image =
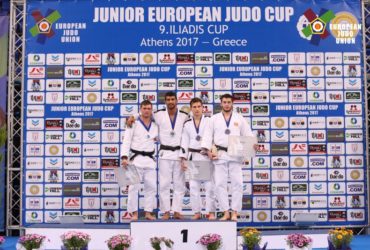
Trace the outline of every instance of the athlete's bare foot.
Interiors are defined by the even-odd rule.
[[[208,215],[208,220],[215,220],[216,219],[215,214],[216,213],[210,212]]]
[[[201,214],[199,213],[195,213],[192,217],[191,219],[194,220],[199,220],[201,218]]]
[[[161,219],[164,220],[169,220],[170,216],[170,213],[169,212],[165,212]]]
[[[222,221],[226,221],[230,219],[230,215],[229,211],[225,211],[223,216],[218,220]]]
[[[184,218],[184,217],[181,213],[177,212],[175,212],[174,215],[174,219],[183,220]]]
[[[231,216],[231,220],[233,221],[237,221],[238,213],[236,211],[232,211]]]
[[[137,221],[138,219],[138,212],[137,211],[132,213],[131,221]]]
[[[156,220],[155,216],[153,216],[151,212],[145,212],[145,219],[150,220]]]

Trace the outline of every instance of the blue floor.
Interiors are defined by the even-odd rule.
[[[351,244],[352,250],[370,250],[370,235],[362,235],[360,236],[355,236],[354,239]],[[7,236],[6,241],[0,248],[0,250],[16,250],[16,245],[18,238],[19,237],[8,237]],[[326,248],[315,248],[312,250],[326,250]]]

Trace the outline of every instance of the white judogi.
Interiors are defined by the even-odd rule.
[[[186,190],[185,187],[185,182],[184,173],[181,169],[179,158],[179,149],[175,150],[159,150],[159,188],[160,208],[162,212],[167,212],[171,210],[170,201],[170,188],[172,180],[173,182],[173,190],[172,211],[181,213],[182,209],[183,198]],[[155,121],[160,129],[159,130],[159,139],[161,145],[173,147],[180,147],[181,143],[181,137],[184,123],[188,118],[188,114],[182,111],[178,110],[175,116],[174,122],[172,122],[168,113],[164,108],[155,112],[154,117]]]
[[[218,197],[219,207],[222,211],[226,211],[230,209],[227,187],[228,175],[231,182],[231,189],[232,196],[231,209],[235,211],[240,211],[242,207],[243,186],[242,169],[242,165],[243,157],[230,157],[225,150],[218,149],[218,160],[214,160],[215,170],[215,189]],[[208,124],[208,127],[205,131],[204,137],[201,144],[202,148],[206,148],[210,150],[213,144],[226,148],[228,147],[228,135],[241,136],[254,136],[250,127],[244,117],[233,111],[228,127],[227,125],[222,112],[221,112],[212,116]],[[226,130],[229,130],[230,134],[225,134]]]
[[[132,128],[125,127],[124,140],[122,147],[121,156],[127,156],[130,161],[130,164],[134,165],[137,169],[141,179],[144,183],[144,210],[147,212],[152,212],[155,207],[156,209],[156,183],[157,179],[156,172],[155,147],[155,143],[158,138],[158,126],[152,121],[148,128],[139,118],[138,121],[133,124]],[[138,192],[140,188],[140,183],[135,185],[130,185],[129,190],[127,212],[133,212],[138,211]],[[135,151],[140,151],[148,153],[153,152],[153,157],[136,154],[135,156]]]
[[[197,152],[189,152],[189,149],[200,150],[201,148],[201,142],[204,132],[208,125],[210,118],[202,116],[199,126],[198,132],[193,118],[186,121],[184,125],[181,143],[181,148],[180,157],[191,160],[196,161],[210,161],[207,155],[203,155]],[[191,180],[189,181],[190,187],[190,197],[191,201],[192,209],[194,213],[201,213],[201,205],[200,188],[202,181]],[[206,213],[215,212],[214,195],[214,191],[213,178],[209,181],[204,181],[204,186],[206,190]]]

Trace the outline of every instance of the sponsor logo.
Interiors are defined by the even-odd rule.
[[[133,102],[137,102],[138,98],[138,93],[127,92],[123,92],[122,94],[121,92],[121,102],[127,102],[131,103]]]
[[[83,76],[86,78],[97,78],[101,77],[101,67],[84,67],[83,72]]]
[[[343,211],[329,211],[328,217],[329,221],[346,221],[347,219],[347,214],[345,210]]]
[[[81,196],[82,192],[82,189],[80,184],[73,184],[65,183],[67,184],[63,184],[63,196]]]
[[[126,65],[134,65],[138,64],[138,54],[134,53],[130,53],[132,54],[121,54],[121,64]]]
[[[257,53],[251,53],[251,60],[252,64],[269,64],[269,54],[264,52],[259,52]]]
[[[178,53],[176,56],[176,60],[177,64],[194,64],[195,62],[195,57],[193,53]]]
[[[214,56],[214,64],[230,64],[231,62],[231,54],[229,53],[215,53]]]
[[[156,64],[157,62],[157,54],[141,53],[140,54],[140,63],[143,64]]]
[[[176,61],[176,57],[174,53],[159,53],[158,55],[159,59],[158,60],[158,64],[174,64]]]
[[[254,195],[266,195],[271,194],[271,185],[267,184],[253,184],[252,187],[252,191]]]

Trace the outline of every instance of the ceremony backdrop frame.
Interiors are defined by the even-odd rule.
[[[9,74],[8,97],[8,136],[7,159],[7,179],[6,183],[7,191],[6,228],[8,236],[23,229],[23,202],[22,198],[23,186],[23,144],[24,140],[23,129],[25,123],[23,120],[23,90],[25,75],[26,20],[26,11],[27,1],[21,0],[11,0],[10,20],[9,51]],[[370,56],[365,55],[370,43],[370,26],[365,22],[367,18],[370,18],[370,5],[369,1],[361,1],[362,6],[363,34],[363,58],[367,58],[364,64],[364,71],[369,73],[370,65]],[[369,136],[370,116],[368,105],[365,105],[367,122],[366,137],[366,166],[367,197],[369,197]],[[370,84],[367,80],[368,77],[366,73],[363,77],[366,87],[364,100],[369,104],[370,90]],[[331,226],[312,226],[319,228],[332,227]],[[367,214],[369,214],[369,204],[366,204]],[[353,227],[360,227],[364,229],[366,226],[358,226],[354,225]],[[268,227],[264,226],[264,228],[279,228],[277,227]],[[347,226],[352,226],[348,223]]]

